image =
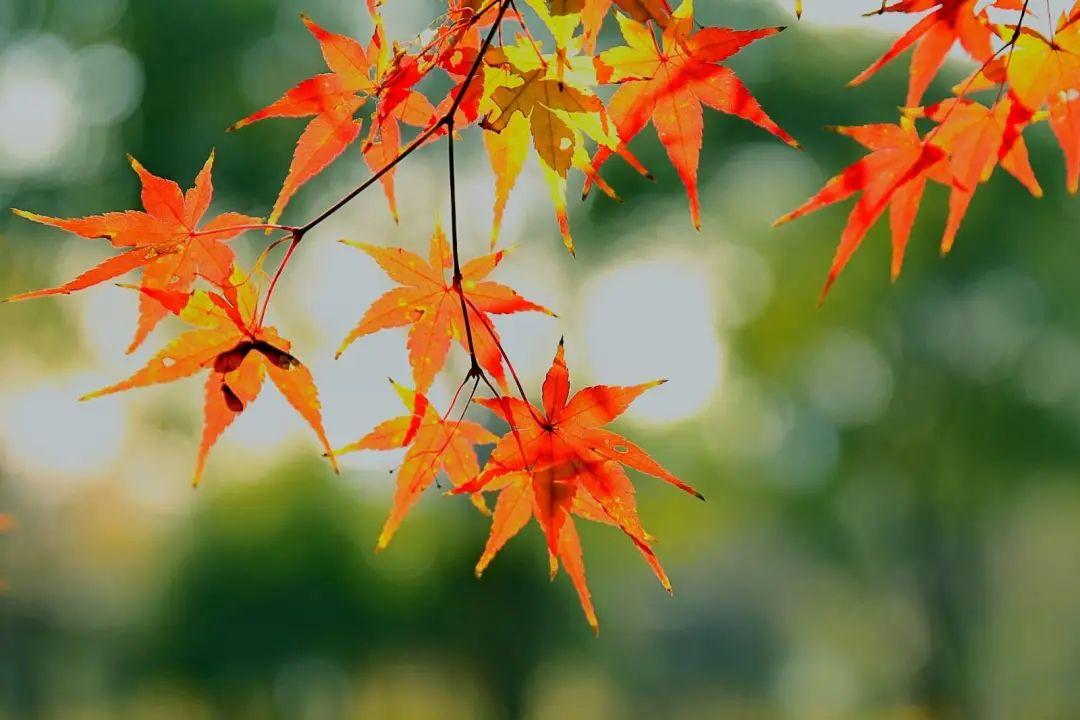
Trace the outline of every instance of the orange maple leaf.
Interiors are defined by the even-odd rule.
[[[694,33],[692,0],[684,1],[663,33],[662,43],[658,44],[650,27],[622,15],[617,15],[626,44],[601,53],[596,62],[600,82],[621,83],[606,109],[617,128],[619,141],[625,146],[651,122],[688,193],[693,224],[700,229],[700,202],[697,184],[703,136],[703,104],[750,121],[796,148],[798,143],[771,119],[733,71],[720,63],[754,41],[781,32],[779,27],[740,31],[723,28],[706,28]],[[593,161],[593,170],[598,169],[614,153],[610,148],[600,147]]]
[[[358,338],[386,329],[409,326],[408,353],[417,392],[425,393],[444,365],[453,337],[468,351],[469,339],[462,304],[462,295],[467,308],[473,348],[480,367],[505,388],[506,383],[500,341],[489,315],[534,311],[552,315],[551,311],[523,298],[507,286],[485,279],[500,263],[507,253],[501,251],[479,257],[463,264],[460,294],[446,274],[453,266],[451,251],[442,228],[438,226],[431,238],[428,261],[403,248],[385,248],[348,240],[344,242],[365,252],[401,287],[393,288],[373,303],[359,323],[345,338],[337,352],[338,357]]]
[[[383,422],[359,440],[338,450],[337,455],[366,450],[389,450],[408,448],[397,475],[397,487],[392,510],[379,535],[376,551],[382,551],[387,547],[409,511],[425,490],[434,483],[441,469],[455,487],[465,484],[480,472],[474,445],[496,443],[498,438],[480,425],[466,420],[448,420],[439,414],[424,395],[393,382],[394,388],[410,414]],[[487,510],[481,495],[475,494],[474,501],[483,512]]]
[[[1049,39],[1027,27],[1000,26],[995,28],[1000,37],[1015,43],[1014,47],[989,63],[964,84],[975,91],[1007,83],[1009,95],[1020,105],[1035,113],[1046,107],[1050,126],[1065,155],[1067,186],[1071,193],[1076,193],[1080,185],[1080,95],[1076,92],[1080,84],[1080,2],[1076,2],[1071,10],[1059,18],[1053,36]]]
[[[1071,67],[1071,82],[1065,88],[1057,88],[1058,92],[1052,93],[1049,102],[1049,124],[1065,156],[1067,186],[1070,193],[1076,194],[1080,188],[1080,94],[1077,90],[1080,85],[1080,62],[1077,58],[1080,54],[1080,0],[1078,0],[1070,11],[1061,17],[1057,26],[1054,38],[1055,44],[1066,51],[1072,57],[1064,59],[1057,57],[1062,65]]]
[[[402,150],[401,123],[422,128],[432,125],[436,118],[436,110],[424,95],[410,88],[425,76],[417,58],[409,56],[400,56],[395,67],[384,71],[385,77],[382,82],[379,106],[373,117],[368,136],[362,146],[365,161],[372,172],[378,172],[393,162]],[[381,180],[393,219],[397,222],[399,218],[395,186],[396,170],[392,169],[382,176]]]
[[[1063,102],[1051,104],[1049,122],[1053,132],[1063,152],[1065,160],[1067,189],[1070,193],[1075,194],[1080,190],[1080,95],[1077,95]]]
[[[1007,96],[1002,101],[989,108],[977,102],[957,99],[950,99],[918,111],[919,114],[939,123],[933,137],[933,143],[949,150],[949,161],[953,178],[949,204],[949,212],[941,245],[942,253],[949,252],[978,185],[988,180],[999,164],[1019,181],[1036,197],[1042,197],[1042,191],[1030,163],[1027,148],[1022,136],[1023,128],[1030,123],[1033,114]]]
[[[664,381],[626,387],[598,386],[586,387],[570,397],[569,375],[561,342],[543,385],[542,409],[510,397],[476,400],[508,423],[512,429],[498,442],[482,472],[473,480],[452,490],[456,494],[499,490],[489,541],[475,571],[480,575],[507,541],[535,516],[545,535],[553,577],[561,559],[574,583],[590,626],[598,627],[589,596],[579,545],[571,514],[617,526],[631,538],[665,588],[670,592],[671,585],[651,546],[652,537],[643,529],[637,512],[634,487],[623,469],[624,465],[667,482],[701,499],[702,495],[661,466],[642,449],[622,436],[602,428],[622,414],[637,397]]]
[[[259,394],[264,379],[267,375],[285,398],[315,432],[336,471],[337,465],[322,426],[320,403],[311,373],[290,351],[291,345],[271,327],[264,327],[256,320],[258,295],[252,281],[234,270],[231,280],[220,291],[200,291],[185,293],[143,288],[142,293],[196,328],[181,335],[169,343],[142,368],[125,380],[84,396],[80,400],[88,400],[128,389],[179,380],[209,369],[205,390],[204,427],[192,483],[197,485],[202,475],[208,452],[221,434]]]
[[[899,276],[906,248],[927,180],[931,179],[948,186],[952,180],[945,150],[933,143],[920,138],[911,118],[903,118],[900,125],[883,124],[834,128],[837,132],[850,137],[870,150],[871,154],[851,165],[828,182],[821,191],[797,209],[776,221],[774,226],[788,222],[861,192],[844,230],[822,294],[823,299],[870,229],[886,209],[890,208],[890,222],[892,233],[892,256],[891,271],[894,279]]]
[[[220,285],[227,282],[233,267],[234,253],[225,242],[248,230],[264,228],[261,219],[234,213],[221,214],[199,227],[211,203],[213,191],[211,175],[214,157],[212,152],[197,177],[193,188],[184,193],[176,183],[153,175],[132,157],[130,161],[142,184],[141,200],[145,211],[114,212],[74,219],[49,217],[14,209],[15,214],[30,220],[62,229],[88,239],[105,239],[124,251],[60,286],[16,295],[7,300],[13,301],[58,294],[67,294],[93,286],[138,268],[143,268],[142,287],[151,290],[182,292],[189,291],[198,275]],[[127,351],[134,352],[167,313],[163,306],[144,293],[140,298],[139,317],[135,335]]]

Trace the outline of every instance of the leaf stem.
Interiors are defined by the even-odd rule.
[[[291,237],[290,243],[269,285],[257,322],[256,327],[261,328],[263,324],[269,304],[279,280],[299,244],[301,237],[298,233],[294,232]]]

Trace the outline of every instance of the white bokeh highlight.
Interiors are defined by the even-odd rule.
[[[587,288],[581,307],[587,358],[594,377],[604,384],[634,384],[657,379],[673,379],[669,383],[647,393],[632,406],[626,417],[650,424],[665,424],[693,418],[709,406],[720,387],[725,361],[725,348],[717,333],[712,283],[707,264],[690,254],[669,250],[652,257],[627,261],[603,272]]]

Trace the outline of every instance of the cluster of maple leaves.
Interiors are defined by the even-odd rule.
[[[131,161],[141,182],[143,211],[116,212],[72,220],[15,212],[83,237],[106,239],[121,252],[65,284],[11,299],[68,294],[140,269],[138,320],[129,353],[139,347],[164,317],[173,314],[192,326],[128,378],[87,398],[206,373],[204,426],[193,479],[199,481],[211,446],[270,380],[316,434],[329,460],[351,451],[406,449],[391,511],[377,544],[385,549],[412,506],[441,473],[491,519],[491,534],[476,569],[481,574],[504,544],[535,517],[545,537],[553,577],[561,563],[573,582],[590,625],[598,627],[587,584],[574,516],[615,526],[628,536],[666,589],[672,589],[638,514],[628,467],[699,495],[626,438],[604,429],[657,382],[628,387],[589,386],[572,395],[561,342],[542,388],[540,405],[530,403],[496,330],[492,315],[549,311],[488,278],[506,256],[497,247],[503,210],[530,153],[535,155],[548,185],[561,239],[574,252],[566,201],[571,173],[616,198],[600,171],[614,155],[648,176],[629,144],[651,123],[686,189],[693,225],[701,226],[697,182],[705,106],[749,121],[793,147],[798,143],[776,124],[724,61],[751,43],[778,33],[782,28],[743,30],[697,26],[692,0],[673,7],[665,0],[523,0],[550,36],[550,48],[531,31],[514,0],[448,0],[445,13],[423,34],[404,46],[388,40],[377,0],[365,0],[375,29],[367,44],[302,18],[325,58],[328,72],[306,79],[231,129],[270,118],[308,118],[268,221],[228,212],[203,222],[212,200],[212,154],[188,192]],[[1029,9],[1022,0],[995,0],[994,9],[1021,13],[1014,25],[995,25],[977,0],[897,0],[879,12],[926,13],[857,83],[914,44],[910,91],[899,123],[840,129],[872,151],[782,222],[860,193],[829,276],[830,285],[880,214],[890,208],[896,274],[927,179],[947,184],[952,193],[943,247],[949,248],[977,186],[1000,164],[1035,193],[1041,192],[1027,160],[1022,131],[1035,122],[1048,119],[1066,154],[1070,190],[1080,181],[1080,1],[1048,38],[1023,25]],[[352,241],[398,284],[369,307],[337,352],[365,336],[389,328],[407,328],[412,387],[394,384],[407,412],[335,452],[325,434],[314,379],[286,340],[264,321],[277,281],[305,235],[370,185],[380,182],[396,219],[395,169],[411,153],[442,138],[448,141],[453,219],[450,236],[437,226],[426,259],[408,250]],[[458,254],[453,148],[456,135],[472,125],[481,130],[496,182],[490,253],[467,261]],[[294,195],[356,143],[372,173],[369,180],[305,225],[278,224]],[[982,65],[953,97],[929,106],[919,105],[931,80],[957,41]],[[440,412],[425,395],[444,367],[455,340],[471,361],[449,407]],[[239,268],[228,242],[248,230],[281,234],[250,269]],[[507,428],[501,436],[463,417],[472,403],[480,404]],[[599,52],[601,26],[613,16],[623,40]],[[270,251],[289,243],[274,274],[262,270]],[[433,101],[425,90],[434,77],[450,83],[446,95]],[[973,100],[968,94],[988,89],[998,94],[990,105]],[[494,445],[482,466],[476,447]],[[934,126],[920,135],[915,123],[926,120]],[[484,494],[498,493],[490,512]],[[491,397],[475,397],[482,382]]]
[[[1034,4],[1029,0],[899,0],[882,4],[877,13],[923,14],[882,56],[851,82],[858,85],[913,46],[908,93],[898,123],[835,128],[869,150],[870,154],[842,171],[802,206],[776,221],[781,224],[859,194],[846,224],[823,291],[823,297],[878,219],[888,210],[892,244],[891,272],[894,279],[900,274],[907,245],[927,183],[933,181],[949,188],[949,208],[941,243],[942,254],[949,253],[979,184],[987,182],[999,165],[1038,198],[1043,192],[1029,161],[1023,132],[1038,122],[1048,122],[1064,154],[1068,190],[1075,194],[1080,187],[1080,0],[1056,20],[1049,36],[1033,28]],[[922,99],[950,53],[957,45],[979,65],[977,70],[953,89],[953,95],[925,106]],[[929,127],[920,132],[919,121],[926,121]]]

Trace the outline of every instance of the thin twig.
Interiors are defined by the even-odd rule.
[[[299,228],[297,232],[302,237],[307,233],[330,217],[352,200],[380,180],[411,154],[429,140],[440,128],[443,123],[436,123],[419,136],[385,166],[339,200],[322,213],[309,222]]]
[[[509,0],[500,0],[499,12],[488,35],[485,39],[472,66],[450,108],[438,121],[428,128],[386,165],[319,215],[298,229],[298,233],[301,237],[333,215],[345,205],[380,180],[388,173],[430,139],[445,128],[450,126],[463,101],[470,84],[475,78],[482,64],[484,54],[490,48],[497,30],[510,6]],[[479,13],[470,21],[475,24],[479,19]]]
[[[453,262],[453,273],[452,288],[459,297],[467,341],[467,348],[470,356],[471,364],[469,376],[482,374],[483,370],[480,366],[475,351],[475,347],[466,299],[462,286],[463,277],[461,268],[459,246],[456,177],[454,125],[452,120],[449,127],[448,150],[449,179],[451,214],[451,242]]]
[[[506,13],[510,7],[510,0],[493,0],[499,3],[499,10],[491,29],[485,39],[449,110],[416,138],[387,164],[306,224],[299,227],[279,226],[291,233],[292,241],[270,285],[260,316],[260,325],[265,316],[270,299],[277,282],[291,258],[296,247],[310,231],[336,213],[353,199],[378,182],[414,152],[446,128],[452,129],[449,133],[452,142],[454,119],[471,84],[475,79],[482,65],[484,55],[491,45]],[[475,14],[469,21],[471,27],[490,9],[486,7],[483,12]],[[471,354],[475,365],[475,353]],[[455,249],[455,262],[458,255]]]
[[[519,376],[501,342],[495,334],[495,329],[487,321],[470,299],[469,304],[495,343],[501,354],[502,358],[505,362],[519,392],[523,401],[532,408]],[[536,417],[534,410],[533,412],[534,418],[538,424],[542,424],[540,418]]]
[[[294,252],[300,241],[301,236],[294,232],[289,245],[269,285],[258,319],[256,327],[262,327],[269,304],[277,284]]]
[[[925,144],[931,142],[967,94],[979,75],[985,72],[994,61],[1008,49],[1009,54],[1006,60],[1006,73],[1011,63],[1014,51],[1022,31],[1024,21],[1027,15],[1030,0],[1025,0],[1020,12],[1019,19],[1011,37],[1004,45],[993,53],[966,82],[956,97],[957,102],[953,103],[946,112],[944,116],[927,135],[924,139]],[[1004,82],[998,90],[994,105],[999,103],[1003,95],[1005,87]]]

